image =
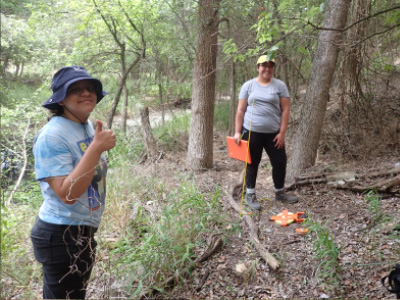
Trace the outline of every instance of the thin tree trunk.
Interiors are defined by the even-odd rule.
[[[218,12],[220,0],[199,0],[199,23],[196,52],[196,57],[194,66],[191,117],[191,123],[187,159],[187,166],[195,170],[211,168],[213,165],[213,123],[215,95],[216,69],[216,59],[218,47],[217,43],[218,29]]]
[[[14,78],[18,78],[19,71],[20,67],[20,65],[18,62],[16,65],[15,75],[14,73]]]
[[[162,84],[160,83],[158,84],[159,94],[159,99],[161,107],[162,117],[162,125],[166,124],[165,123],[165,108],[163,99]]]
[[[121,126],[122,128],[122,132],[126,133],[127,121],[127,116],[128,98],[128,90],[125,84],[123,89],[124,93],[124,99],[122,113],[122,122]]]
[[[147,106],[139,110],[141,111],[140,112],[142,128],[141,127],[144,143],[145,143],[148,155],[150,161],[153,162],[156,160],[158,153],[156,140],[154,138],[151,127],[149,119],[149,110]]]
[[[21,63],[21,67],[19,75],[19,76],[21,79],[23,74],[24,68],[24,63]]]
[[[231,63],[230,84],[230,92],[231,96],[230,103],[230,113],[229,124],[228,135],[233,136],[235,132],[235,116],[237,108],[237,98],[236,91],[237,93],[236,82],[236,63],[235,63],[232,58]]]
[[[296,176],[302,173],[305,169],[314,165],[317,153],[319,140],[321,135],[326,108],[333,76],[335,69],[339,51],[339,46],[342,42],[342,33],[340,30],[343,29],[346,23],[350,0],[329,0],[327,4],[326,10],[323,21],[323,27],[326,28],[338,29],[339,31],[331,30],[322,30],[319,35],[318,44],[313,63],[304,103],[301,112],[298,130],[295,136],[293,152],[290,158],[287,180],[289,184],[294,182]]]
[[[28,118],[28,120],[26,128],[22,137],[22,142],[23,158],[24,160],[22,168],[21,168],[19,176],[12,191],[11,192],[9,197],[6,203],[6,206],[9,206],[13,197],[15,193],[18,189],[20,184],[21,184],[23,178],[27,167],[28,161],[27,149],[26,142],[26,138],[29,131],[30,123],[30,118]]]
[[[114,116],[115,116],[116,109],[118,105],[126,80],[128,76],[128,75],[136,64],[140,61],[140,57],[137,57],[135,60],[129,67],[125,73],[126,74],[122,74],[122,77],[120,82],[118,88],[111,110],[109,114],[109,116],[107,124],[109,129],[111,129]]]

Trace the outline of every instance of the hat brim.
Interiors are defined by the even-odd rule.
[[[68,87],[72,84],[78,82],[78,81],[87,80],[91,81],[93,83],[96,90],[97,99],[97,103],[99,103],[103,97],[108,93],[103,90],[103,89],[101,81],[96,78],[84,76],[85,77],[78,77],[74,78],[67,82],[58,90],[54,92],[52,96],[47,99],[41,106],[51,110],[57,109],[58,105],[58,103],[65,99],[65,98],[67,94]]]
[[[270,61],[266,60],[262,60],[258,62],[257,61],[257,65],[267,62],[268,63],[273,63],[275,66],[276,64],[275,60],[268,60]]]

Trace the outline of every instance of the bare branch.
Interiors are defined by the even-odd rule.
[[[378,12],[372,15],[360,19],[353,23],[348,26],[341,29],[330,28],[322,27],[317,26],[309,21],[308,20],[306,25],[310,25],[314,28],[318,30],[336,31],[343,32],[347,31],[347,30],[361,22],[365,21],[371,18],[375,17],[379,15],[393,10],[400,9],[400,5],[398,5],[391,8],[381,11]]]
[[[115,23],[113,18],[112,17],[113,29],[112,27],[107,20],[105,16],[100,9],[100,8],[95,0],[91,0],[94,4],[97,11],[98,12],[105,23],[110,32],[114,39],[117,44],[122,48],[123,46],[120,40],[118,39],[117,34],[117,30],[115,27]]]
[[[28,133],[30,125],[30,118],[28,118],[28,122],[24,133],[22,137],[22,146],[24,162],[22,167],[17,181],[6,203],[6,205],[7,207],[10,203],[22,180],[27,166],[28,161],[26,143],[26,137]]]
[[[369,36],[354,44],[351,46],[353,47],[358,45],[373,37],[374,36],[383,34],[392,30],[395,28],[400,26],[400,23],[397,24],[383,31],[379,32],[377,32]]]
[[[139,30],[126,11],[119,0],[118,1],[118,2],[124,14],[128,20],[128,21],[134,30],[140,35],[141,39],[142,46],[141,48],[137,47],[137,49],[141,49],[142,50],[141,57],[144,58],[145,58],[145,56],[146,42],[142,31]],[[135,46],[135,44],[128,36],[126,37],[134,43]]]

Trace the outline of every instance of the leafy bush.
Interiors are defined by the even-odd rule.
[[[126,136],[121,133],[115,132],[117,136],[117,141],[116,146],[107,153],[109,165],[110,168],[117,168],[122,166],[133,165],[138,159],[145,149],[143,141],[140,135]]]
[[[218,213],[219,200],[219,190],[215,191],[215,194],[206,196],[189,183],[184,183],[167,196],[165,208],[160,208],[157,216],[147,214],[142,206],[139,209],[136,217],[113,252],[119,257],[118,264],[118,269],[132,276],[127,287],[128,290],[134,288],[133,294],[137,297],[145,286],[157,290],[162,291],[165,280],[172,276],[189,274],[194,263],[194,249],[200,244],[199,235],[212,229],[214,224],[221,221],[221,217]]]
[[[179,150],[179,142],[182,139],[186,141],[188,133],[190,126],[190,113],[184,112],[176,115],[170,120],[166,122],[165,121],[165,125],[154,128],[153,130],[155,138],[158,139],[165,151],[172,151]]]

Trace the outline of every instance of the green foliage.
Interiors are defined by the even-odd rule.
[[[381,209],[381,197],[373,190],[371,190],[366,193],[364,198],[367,203],[368,203],[369,207],[369,212],[374,215],[374,220],[377,221],[381,220],[383,216],[383,213]]]
[[[3,260],[7,257],[8,253],[13,251],[13,250],[17,249],[18,245],[12,242],[15,242],[11,240],[7,238],[6,238],[8,233],[9,233],[10,228],[14,227],[17,223],[17,219],[15,215],[5,207],[4,202],[5,201],[1,201],[1,237],[1,255]],[[3,192],[2,195],[3,197]]]
[[[197,190],[194,185],[187,182],[168,194],[165,207],[159,210],[159,215],[155,216],[146,213],[141,206],[130,227],[113,252],[119,257],[118,268],[123,273],[127,272],[132,275],[132,289],[129,285],[127,289],[133,291],[135,297],[139,296],[143,286],[162,291],[162,283],[171,276],[176,275],[180,278],[186,273],[190,273],[194,264],[193,258],[194,254],[193,250],[197,247],[200,242],[197,236],[213,228],[213,224],[221,222],[221,217],[218,212],[220,208],[219,200],[219,190],[216,190],[214,195],[206,195]],[[156,203],[159,199],[153,199]]]
[[[337,290],[340,286],[340,278],[341,270],[339,262],[339,257],[340,251],[342,247],[338,247],[335,243],[334,237],[331,233],[328,228],[328,221],[325,225],[313,221],[309,219],[307,222],[308,226],[307,228],[310,230],[309,234],[311,234],[313,239],[313,258],[320,263],[318,263],[318,270],[317,275],[321,281],[322,285],[326,287],[329,290]]]
[[[17,15],[21,17],[27,17],[30,13],[29,9],[27,9],[26,5],[31,0],[9,0],[5,1],[1,1],[1,10],[4,15]]]
[[[34,41],[30,42],[31,41],[28,34],[29,28],[25,20],[18,17],[12,15],[6,16],[1,13],[1,45],[0,43],[2,68],[6,68],[10,64],[16,66],[27,61],[27,60],[31,58],[31,51]]]
[[[188,135],[188,130],[190,127],[190,112],[182,112],[184,113],[179,113],[173,116],[171,120],[165,122],[165,126],[160,126],[153,129],[153,133],[156,138],[161,144],[164,149],[168,151],[173,151],[178,150],[180,145],[177,141],[179,141],[182,136],[185,140]]]
[[[122,133],[117,133],[117,141],[116,146],[112,149],[108,151],[108,162],[110,168],[119,168],[123,166],[133,165],[145,150],[145,148],[140,132],[135,135],[124,136]]]
[[[41,191],[39,181],[38,183],[32,175],[32,177],[28,177],[25,181],[23,181],[17,193],[14,194],[12,202],[16,204],[27,205],[34,210],[37,211],[41,205],[43,201],[43,197]]]
[[[19,290],[19,296],[24,299],[36,299],[36,294],[32,289],[33,283],[41,280],[41,272],[39,264],[34,261],[33,255],[26,255],[32,251],[29,238],[29,234],[37,212],[37,206],[30,206],[31,202],[20,203],[16,204],[12,203],[7,207],[4,206],[4,198],[6,197],[2,192],[1,211],[1,258],[2,286],[0,290],[2,299],[8,299],[12,298],[16,291]]]
[[[228,101],[220,101],[222,102],[217,102],[215,106],[214,117],[214,125],[215,129],[219,131],[223,131],[228,130],[229,126],[230,110],[230,102]]]

